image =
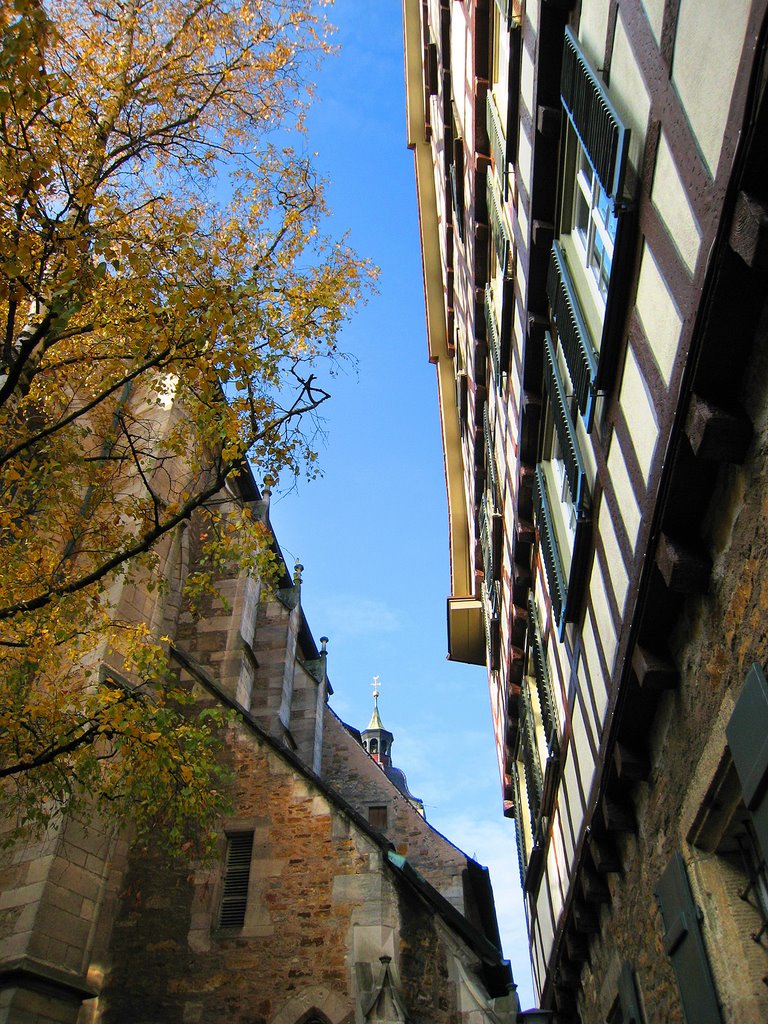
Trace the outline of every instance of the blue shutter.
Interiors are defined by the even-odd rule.
[[[557,361],[556,351],[550,333],[545,331],[545,384],[552,411],[554,424],[563,458],[566,475],[573,505],[578,514],[586,513],[589,503],[586,475],[576,435],[576,430],[568,407],[565,387]]]
[[[529,646],[541,709],[543,723],[550,755],[556,751],[559,743],[559,726],[556,706],[552,690],[543,642],[540,629],[536,605],[533,595],[529,592],[528,603]]]
[[[546,288],[553,319],[563,351],[576,398],[588,430],[591,426],[594,413],[598,357],[579,302],[565,255],[558,242],[554,242],[552,247]]]
[[[546,481],[541,465],[537,465],[535,473],[534,488],[534,505],[539,533],[540,550],[548,582],[550,599],[556,625],[561,638],[564,622],[564,615],[567,587],[565,576],[555,534],[550,501]]]
[[[567,114],[592,164],[606,194],[619,200],[622,195],[629,139],[629,134],[610,100],[603,84],[594,73],[580,48],[573,31],[566,27],[561,74],[561,99]]]
[[[716,992],[699,922],[699,913],[691,892],[684,862],[680,854],[676,852],[656,885],[655,893],[661,909],[665,930],[663,941],[664,951],[670,959],[677,978],[684,1018],[688,1024],[722,1024]]]

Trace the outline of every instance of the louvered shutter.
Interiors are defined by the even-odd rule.
[[[554,618],[560,633],[564,622],[564,614],[567,586],[559,550],[557,545],[552,517],[552,511],[546,481],[541,465],[537,465],[535,473],[534,490],[534,505],[539,533],[539,540],[542,559],[546,573]]]
[[[559,728],[556,707],[552,690],[543,642],[540,629],[536,605],[533,595],[529,593],[528,602],[529,642],[534,674],[536,681],[544,728],[550,754],[556,751],[559,742],[558,738]]]
[[[584,148],[606,194],[617,199],[622,195],[629,139],[629,133],[610,100],[603,84],[594,73],[580,48],[573,31],[566,27],[561,74],[561,99],[567,114]]]
[[[744,803],[751,815],[756,835],[764,859],[768,859],[768,799],[765,794],[768,783],[768,680],[759,665],[753,664],[747,676],[726,729],[726,735],[733,760],[741,785]]]
[[[578,514],[585,512],[589,504],[588,499],[586,475],[576,435],[576,431],[567,403],[565,386],[558,366],[555,348],[550,333],[545,332],[545,384],[552,411],[555,429],[557,434],[573,505]]]
[[[670,959],[677,978],[683,1012],[687,1024],[722,1024],[717,997],[699,921],[699,913],[691,892],[684,862],[680,854],[676,852],[656,885],[655,893],[661,909],[665,930],[663,944],[665,952]]]
[[[558,242],[553,242],[547,281],[547,293],[552,313],[578,405],[589,431],[593,420],[598,362],[598,356],[585,321],[565,255]]]
[[[252,832],[232,833],[228,838],[226,864],[219,918],[219,927],[232,928],[242,927],[246,913],[250,868],[254,837]]]

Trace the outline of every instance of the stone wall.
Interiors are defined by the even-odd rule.
[[[232,726],[227,739],[235,774],[234,813],[224,827],[255,831],[246,925],[235,933],[217,927],[221,874],[220,864],[209,870],[153,860],[149,872],[144,855],[132,857],[109,951],[110,971],[100,1006],[103,1022],[188,1022],[219,1017],[235,1023],[269,1021],[309,983],[317,989],[317,1003],[333,1003],[336,1024],[340,1005],[345,1019],[355,1011],[348,954],[351,930],[357,923],[376,927],[382,937],[382,952],[394,953],[392,935],[397,916],[392,883],[383,872],[381,851],[334,809],[322,792],[243,726]]]
[[[383,771],[349,732],[330,708],[326,708],[325,716],[322,776],[332,785],[366,818],[370,806],[386,806],[388,814],[385,834],[394,844],[398,852],[406,856],[433,886],[462,912],[466,912],[463,878],[467,860],[466,855],[430,826],[413,805],[387,778]]]

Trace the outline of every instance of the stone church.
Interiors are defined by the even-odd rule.
[[[502,957],[488,872],[431,827],[391,757],[392,735],[382,724],[376,695],[372,720],[362,733],[342,722],[331,709],[325,637],[317,646],[302,610],[300,566],[291,578],[274,540],[283,578],[269,595],[255,578],[223,572],[215,599],[196,617],[182,606],[180,582],[194,567],[194,523],[167,547],[167,577],[177,582],[162,593],[125,592],[121,600],[171,638],[170,653],[181,683],[195,693],[197,709],[215,705],[231,710],[220,753],[231,772],[231,814],[221,822],[219,855],[211,865],[175,861],[138,847],[129,836],[99,829],[97,813],[88,825],[64,817],[57,828],[0,852],[0,1022],[19,1024],[192,1024],[217,1020],[240,1024],[393,1024],[406,1021],[436,1024],[504,1024],[515,1019],[519,1007],[508,963]],[[240,479],[237,501],[247,502],[268,522],[268,497],[247,473]]]

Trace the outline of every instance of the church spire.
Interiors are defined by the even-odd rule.
[[[391,748],[394,738],[392,733],[385,729],[381,720],[378,707],[378,698],[380,694],[379,676],[375,676],[372,682],[374,705],[370,721],[367,727],[361,734],[364,747],[377,763],[386,768],[391,765]]]
[[[380,715],[378,705],[378,700],[380,693],[379,676],[374,676],[372,685],[374,705],[370,721],[366,729],[361,732],[362,745],[371,757],[379,766],[392,784],[405,796],[419,813],[424,816],[423,802],[409,791],[407,782],[404,772],[400,769],[393,766],[391,758],[391,749],[394,738],[393,734],[384,728]]]

